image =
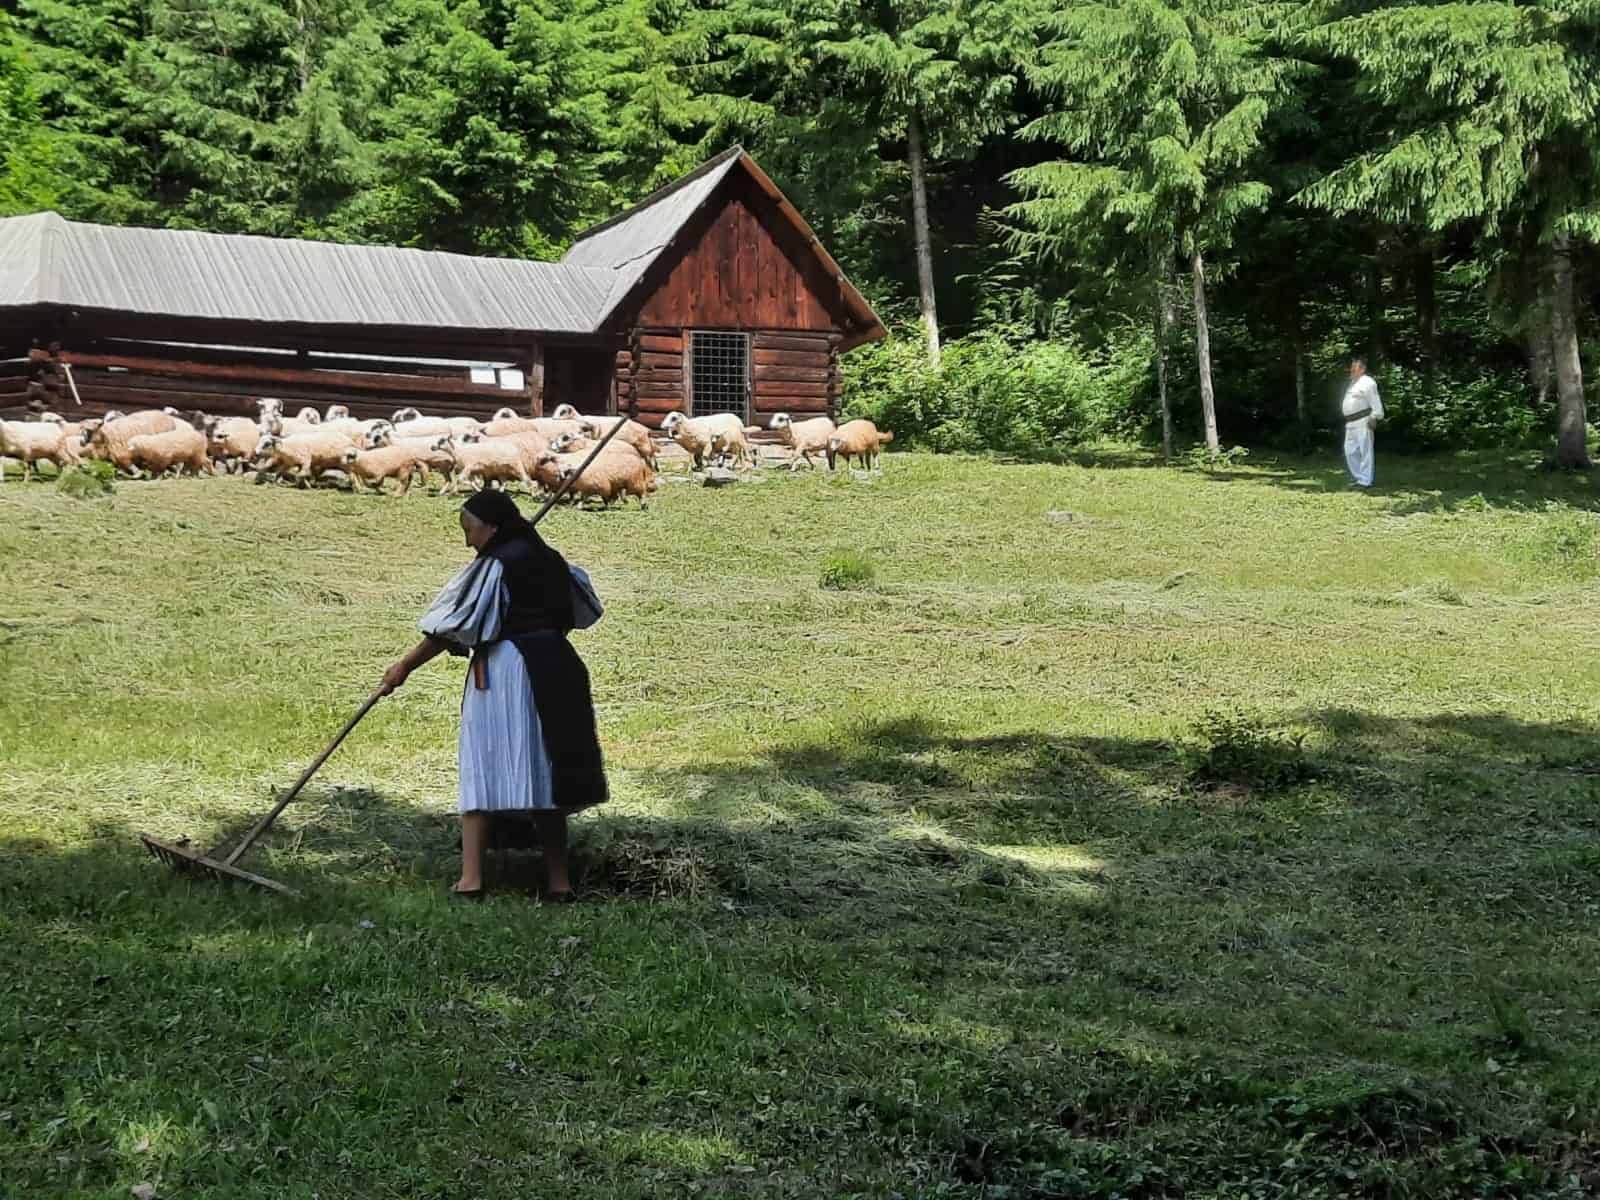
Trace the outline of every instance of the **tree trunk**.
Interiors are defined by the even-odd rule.
[[[1305,358],[1301,328],[1297,318],[1293,340],[1294,368],[1297,426],[1302,453],[1306,451],[1310,442],[1310,418],[1307,400],[1306,385]]]
[[[1433,250],[1427,249],[1419,253],[1416,262],[1415,289],[1415,311],[1419,339],[1421,346],[1425,396],[1430,402],[1435,398],[1439,349],[1435,284],[1435,264]]]
[[[1197,249],[1191,258],[1197,343],[1197,358],[1206,444],[1212,454],[1220,453],[1220,448],[1215,409],[1215,401],[1212,377],[1208,319],[1206,305],[1203,257]]]
[[[1171,250],[1162,251],[1155,273],[1155,360],[1162,431],[1162,448],[1164,460],[1170,462],[1173,455],[1173,426],[1168,384],[1167,359],[1171,331],[1176,321],[1174,286],[1175,266]]]
[[[1547,268],[1548,303],[1547,308],[1558,405],[1558,439],[1555,458],[1558,467],[1585,468],[1591,465],[1587,452],[1587,425],[1573,287],[1573,272],[1569,240],[1566,234],[1557,234],[1552,241]]]
[[[1369,332],[1367,353],[1369,372],[1375,370],[1386,354],[1386,338],[1384,324],[1384,309],[1382,255],[1382,237],[1375,239],[1374,254],[1367,273],[1367,299]]]
[[[921,313],[925,330],[929,359],[937,369],[940,359],[940,342],[927,207],[925,166],[920,112],[913,108],[908,121],[908,154],[911,171],[914,237]]]
[[[1530,372],[1535,390],[1538,409],[1542,411],[1549,406],[1554,380],[1554,365],[1549,322],[1542,318],[1525,331]]]

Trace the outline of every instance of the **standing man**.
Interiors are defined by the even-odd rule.
[[[1354,486],[1366,489],[1373,485],[1375,462],[1375,427],[1385,414],[1375,381],[1367,375],[1365,359],[1357,357],[1351,361],[1349,369],[1350,382],[1342,402],[1342,411],[1345,424],[1344,453]]]

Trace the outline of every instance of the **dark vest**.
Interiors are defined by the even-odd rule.
[[[493,542],[482,551],[483,555],[501,561],[508,606],[502,624],[501,638],[511,639],[527,633],[553,631],[565,633],[573,629],[572,580],[564,557],[536,535],[518,534]]]

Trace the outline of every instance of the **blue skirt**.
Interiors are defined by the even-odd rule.
[[[508,812],[554,808],[553,773],[525,659],[515,643],[510,640],[494,643],[486,649],[485,671],[488,688],[479,690],[469,669],[463,698],[459,742],[459,811],[464,812]]]

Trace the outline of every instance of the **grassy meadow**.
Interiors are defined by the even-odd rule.
[[[1597,484],[1491,458],[1380,459],[1380,492],[1350,493],[1332,459],[1171,470],[1114,448],[1062,467],[893,455],[880,478],[781,473],[719,491],[668,483],[648,512],[556,512],[545,532],[595,579],[609,614],[576,640],[593,673],[615,800],[573,823],[580,904],[542,907],[528,894],[538,864],[515,854],[495,863],[484,903],[452,904],[457,661],[437,661],[371,714],[245,864],[303,891],[293,899],[174,878],[142,853],[136,832],[216,842],[268,807],[411,642],[417,615],[465,554],[447,497],[376,498],[218,480],[123,483],[99,501],[9,479],[0,489],[0,1196],[37,1197],[634,1197],[1584,1197],[1600,1191],[1600,526]],[[861,581],[839,552],[866,555],[876,574]]]

